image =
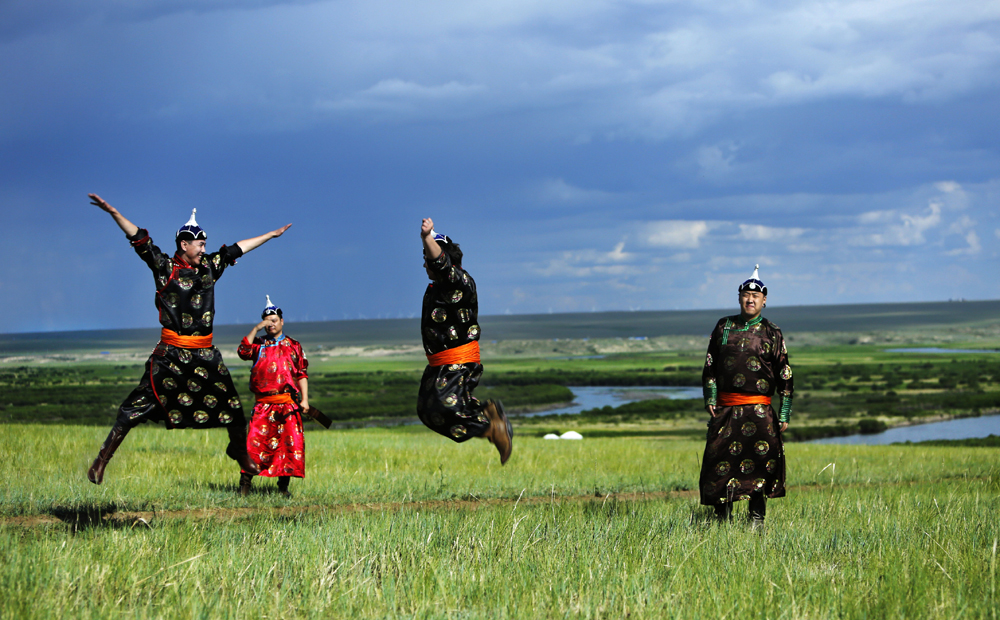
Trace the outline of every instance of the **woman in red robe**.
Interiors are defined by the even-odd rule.
[[[283,334],[283,318],[281,309],[272,304],[269,295],[262,319],[242,341],[238,349],[239,358],[253,361],[250,380],[250,387],[256,398],[247,440],[247,450],[250,457],[260,468],[260,476],[278,477],[278,490],[283,496],[290,497],[288,486],[291,477],[304,478],[304,439],[301,413],[308,411],[308,362],[299,342]],[[254,474],[245,470],[241,472],[240,493],[248,494]],[[265,329],[265,337],[256,337],[257,331]]]

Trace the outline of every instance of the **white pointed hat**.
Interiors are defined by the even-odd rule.
[[[757,291],[761,292],[765,297],[767,294],[767,288],[759,278],[759,264],[755,264],[755,268],[751,277],[742,283],[739,288],[739,292],[742,292],[746,290]]]
[[[179,240],[190,240],[207,239],[207,233],[197,224],[196,217],[197,208],[193,208],[192,213],[187,223],[178,230],[175,236]]]
[[[282,310],[271,302],[269,295],[266,295],[266,304],[265,308],[262,313],[261,317],[262,319],[270,315],[276,315],[280,318],[282,318]]]

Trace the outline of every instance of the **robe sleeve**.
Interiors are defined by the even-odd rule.
[[[778,416],[780,422],[788,423],[791,417],[794,387],[793,382],[792,370],[789,364],[788,355],[781,330],[772,326],[774,330],[774,356],[773,367],[775,371],[775,382],[776,392],[781,395],[782,401]]]
[[[254,343],[250,343],[245,336],[237,349],[238,356],[244,360],[256,360],[259,353],[260,346],[255,339]]]
[[[163,275],[164,271],[169,271],[170,256],[162,252],[153,242],[146,229],[140,228],[135,235],[127,238],[138,256],[143,260],[152,271],[155,276]],[[165,283],[157,281],[157,289],[161,288]]]
[[[300,343],[296,341],[294,348],[295,358],[293,368],[293,377],[295,381],[304,378],[308,379],[308,359],[307,359]]]
[[[710,405],[716,407],[718,394],[717,381],[717,365],[720,361],[719,357],[722,329],[725,319],[722,319],[716,326],[711,335],[702,375],[704,403],[706,407]]]
[[[223,245],[218,251],[204,257],[203,261],[211,268],[214,280],[218,280],[226,269],[228,267],[236,264],[237,259],[243,256],[243,252],[239,245],[234,243],[232,246]]]

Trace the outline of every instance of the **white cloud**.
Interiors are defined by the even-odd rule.
[[[863,214],[859,219],[859,223],[868,228],[872,228],[878,225],[882,225],[884,229],[878,231],[870,232],[865,231],[855,237],[852,242],[858,245],[881,246],[906,246],[923,244],[926,240],[925,233],[941,224],[941,203],[935,200],[930,202],[926,210],[921,214],[913,214],[890,212],[871,212]]]
[[[772,227],[761,225],[739,224],[740,236],[745,239],[754,241],[782,242],[786,243],[799,238],[806,232],[804,228],[788,228]]]
[[[699,247],[702,238],[710,232],[711,224],[705,221],[666,220],[645,223],[644,228],[646,241],[649,245],[682,249],[694,249]]]
[[[612,193],[599,190],[581,188],[570,184],[560,177],[556,179],[548,179],[543,182],[538,195],[543,203],[555,203],[574,204],[603,202],[613,197]]]

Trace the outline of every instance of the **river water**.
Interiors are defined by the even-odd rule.
[[[656,386],[621,387],[617,386],[589,386],[585,387],[569,386],[574,396],[573,402],[571,406],[532,413],[523,415],[527,417],[542,416],[562,414],[578,414],[582,411],[606,406],[617,407],[632,402],[654,398],[689,399],[702,398],[702,387]]]
[[[978,438],[986,437],[990,435],[1000,435],[1000,414],[973,418],[964,418],[932,423],[893,428],[881,433],[827,438],[812,441],[808,443],[837,444],[857,444],[880,445],[910,441],[919,442],[940,439],[944,440]]]
[[[879,445],[910,441],[915,442],[943,439],[960,439],[985,437],[989,435],[1000,435],[1000,414],[973,418],[966,418],[894,428],[875,434],[863,434],[819,439],[808,443],[864,444]],[[575,398],[571,406],[532,413],[523,415],[529,417],[562,414],[578,414],[582,411],[606,406],[617,407],[628,403],[651,398],[702,399],[702,387],[670,386],[647,386],[631,387],[609,386],[568,386]]]

